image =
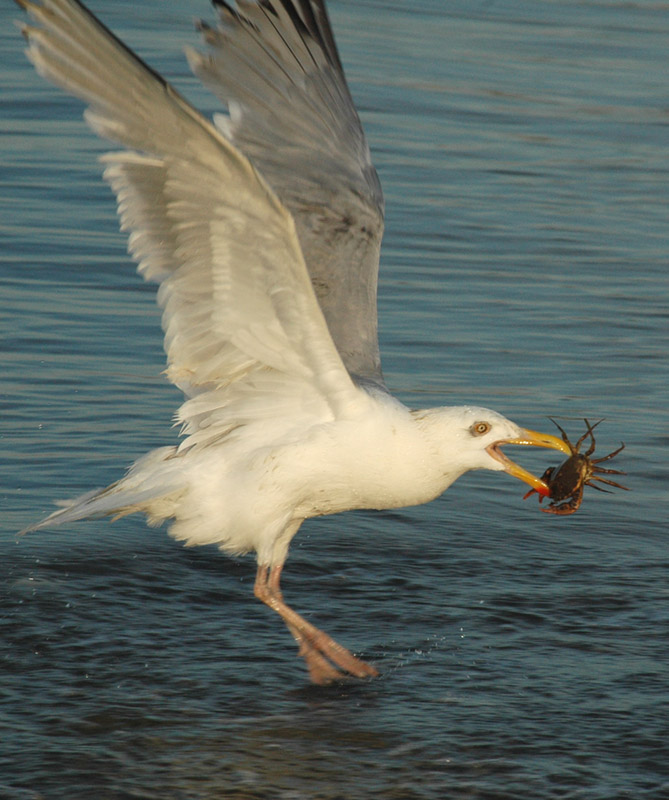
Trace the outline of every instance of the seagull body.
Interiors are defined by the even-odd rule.
[[[256,596],[280,614],[295,637],[314,683],[377,675],[376,669],[347,651],[285,604],[278,584],[290,542],[305,519],[352,509],[387,509],[429,502],[470,469],[506,470],[546,495],[546,485],[502,454],[501,444],[537,445],[568,452],[562,439],[524,429],[492,410],[467,406],[411,411],[390,395],[382,376],[377,337],[376,286],[383,218],[383,195],[347,85],[322,0],[238,0],[236,7],[217,0],[218,27],[197,24],[209,49],[205,54],[186,50],[191,69],[226,103],[228,113],[210,122],[114,36],[78,0],[17,0],[37,24],[24,26],[29,57],[40,74],[87,102],[86,120],[96,132],[125,148],[103,156],[104,176],[116,193],[122,229],[129,231],[129,249],[143,278],[159,283],[169,378],[186,396],[177,416],[184,437],[178,446],[158,448],[137,461],[118,482],[65,503],[62,508],[28,530],[92,518],[143,512],[151,525],[169,521],[169,534],[189,545],[215,544],[230,554],[257,552]]]

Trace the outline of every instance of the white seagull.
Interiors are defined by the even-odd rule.
[[[492,410],[468,406],[411,410],[392,397],[383,380],[377,338],[377,274],[383,226],[383,196],[366,140],[348,89],[323,0],[215,0],[217,27],[198,22],[208,51],[185,50],[192,70],[224,103],[229,113],[207,120],[76,0],[16,0],[35,22],[22,28],[28,42],[27,55],[41,75],[86,102],[85,119],[95,132],[125,148],[102,156],[104,175],[116,194],[122,229],[129,232],[129,248],[144,279],[158,282],[169,377],[187,398],[176,413],[184,437],[179,446],[155,449],[133,464],[121,480],[75,499],[28,530],[97,517],[143,512],[152,526],[170,520],[169,534],[189,545],[216,544],[228,554],[257,553],[256,596],[281,616],[296,640],[313,682],[323,685],[345,677],[371,677],[379,673],[295,612],[282,598],[280,577],[290,543],[305,519],[351,509],[388,509],[425,503],[437,497],[460,476],[472,468],[505,471],[547,495],[547,485],[507,458],[499,447],[506,444],[537,445],[570,453],[563,440],[522,428]]]

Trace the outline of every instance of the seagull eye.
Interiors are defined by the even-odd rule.
[[[471,426],[470,431],[473,436],[481,436],[486,434],[491,430],[491,426],[489,423],[482,421],[476,422]]]

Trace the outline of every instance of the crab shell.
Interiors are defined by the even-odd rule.
[[[548,482],[550,491],[550,500],[558,503],[566,500],[578,493],[582,494],[584,485],[593,474],[591,463],[586,456],[575,453],[558,467],[552,469]]]

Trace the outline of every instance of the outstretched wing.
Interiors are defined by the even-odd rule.
[[[77,0],[43,0],[42,5],[16,0],[40,26],[24,26],[29,56],[40,74],[87,102],[86,119],[96,132],[130,149],[103,157],[106,176],[117,195],[122,227],[130,232],[129,247],[145,277],[161,282],[157,298],[162,307],[169,377],[190,397],[179,413],[192,442],[223,433],[236,424],[228,411],[255,385],[259,395],[273,393],[276,398],[297,398],[320,416],[338,416],[360,401],[360,391],[354,386],[333,343],[311,285],[291,215],[245,157],[171,87],[119,41]]]
[[[216,116],[216,125],[248,156],[292,214],[310,276],[333,338],[347,369],[355,375],[382,382],[377,335],[377,280],[380,244],[383,231],[383,195],[362,128],[346,83],[323,0],[237,0],[235,7],[221,0],[214,0],[221,18],[217,29],[198,23],[209,49],[207,54],[186,50],[192,69],[215,94],[228,105],[229,117]]]

